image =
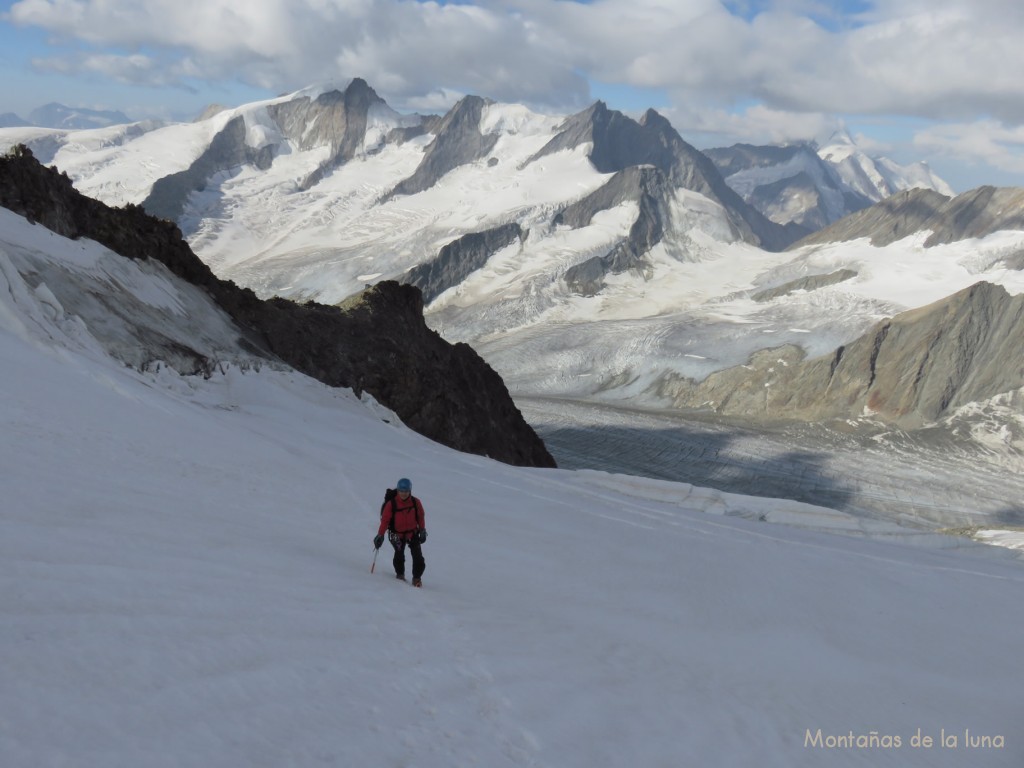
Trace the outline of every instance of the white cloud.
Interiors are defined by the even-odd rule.
[[[1003,123],[993,120],[982,120],[977,122],[937,125],[917,132],[914,137],[914,145],[922,150],[951,157],[961,162],[972,164],[984,164],[1005,171],[1024,174],[1024,126],[1007,127]]]
[[[361,76],[397,102],[422,97],[439,88],[531,103],[585,104],[588,94],[586,81],[560,53],[547,50],[526,18],[475,6],[401,2],[397,0],[252,0],[244,4],[229,0],[179,0],[138,3],[133,0],[22,0],[10,8],[14,23],[37,26],[93,45],[130,49],[157,49],[175,57],[195,76],[208,80],[237,79],[279,92],[326,80]],[[155,83],[168,81],[154,73]]]
[[[188,0],[21,0],[10,8],[14,23],[38,26],[72,39],[129,52],[153,47],[188,62],[192,76],[209,79],[238,78],[280,91],[327,79],[361,75],[393,99],[418,98],[441,89],[540,104],[584,104],[587,100],[586,76],[610,83],[666,89],[681,99],[707,100],[724,105],[755,99],[776,110],[816,113],[900,114],[947,119],[972,119],[982,112],[1010,121],[1024,121],[1024,47],[1019,44],[1024,25],[1024,11],[1017,2],[998,0],[875,0],[865,14],[839,25],[833,5],[799,0],[759,4],[763,10],[748,21],[717,0],[599,0],[589,4],[544,0],[451,5],[381,0]]]
[[[740,112],[731,112],[720,109],[696,107],[665,109],[665,116],[694,144],[701,147],[724,146],[736,143],[765,144],[779,144],[804,141],[822,141],[841,127],[841,122],[835,117],[820,113],[798,113],[771,109],[761,105],[754,105]]]
[[[668,115],[682,131],[772,141],[819,137],[838,116],[900,116],[978,126],[987,119],[1011,129],[1024,123],[1024,5],[1017,0],[870,0],[861,14],[843,13],[843,4],[824,0],[596,0],[588,4],[563,0],[480,0],[473,5],[399,0],[248,0],[21,0],[10,7],[10,21],[51,31],[58,39],[86,44],[89,53],[57,47],[39,66],[100,74],[119,81],[157,86],[241,82],[279,94],[311,84],[362,76],[396,108],[439,112],[460,95],[470,93],[552,109],[579,109],[591,101],[588,78],[613,86],[636,86],[668,94]],[[980,162],[1003,162],[1022,149],[1016,144],[939,132],[920,136],[930,146],[972,155]]]

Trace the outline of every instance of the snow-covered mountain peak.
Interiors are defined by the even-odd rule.
[[[488,102],[484,107],[481,114],[480,131],[485,134],[496,133],[539,135],[545,134],[549,136],[562,117],[542,114],[533,111],[524,105],[493,102]]]
[[[826,141],[821,144],[821,148],[823,151],[827,148],[831,147],[837,150],[843,147],[854,149],[858,148],[853,137],[845,127],[840,127],[833,132]]]
[[[834,167],[846,185],[873,202],[877,202],[897,192],[913,188],[927,188],[951,197],[954,193],[950,186],[929,168],[926,163],[918,162],[908,165],[902,165],[882,156],[872,157],[862,150],[847,130],[841,128],[818,151],[819,156]]]

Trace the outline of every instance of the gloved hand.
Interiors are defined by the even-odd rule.
[[[373,541],[375,549],[379,550],[383,542],[384,538],[384,534],[379,534],[374,537]]]
[[[417,531],[417,539],[419,543],[424,543],[427,539],[427,532],[424,528]]]

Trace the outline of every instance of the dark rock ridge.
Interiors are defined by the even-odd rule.
[[[515,465],[554,467],[553,459],[515,406],[499,376],[467,344],[449,344],[424,324],[422,296],[418,288],[385,281],[349,300],[343,308],[310,303],[299,305],[283,299],[261,300],[251,291],[221,280],[192,252],[175,223],[150,216],[140,207],[131,205],[116,209],[77,193],[66,175],[40,165],[23,145],[0,159],[0,205],[69,238],[87,237],[130,259],[156,259],[181,278],[204,289],[238,324],[242,345],[282,361],[328,385],[368,392],[419,433],[456,449],[484,455]]]
[[[590,159],[596,169],[603,173],[613,173],[636,165],[652,165],[665,173],[673,186],[698,192],[721,204],[726,212],[737,237],[769,250],[781,250],[798,236],[769,220],[749,205],[726,184],[721,174],[709,158],[683,140],[667,120],[651,108],[637,121],[607,107],[603,102],[598,101],[588,109],[569,118],[560,126],[558,134],[527,162],[532,162],[554,152],[571,149],[588,142],[592,144]]]
[[[270,168],[273,158],[273,147],[268,145],[255,150],[246,144],[246,126],[243,116],[236,116],[229,121],[221,131],[216,134],[208,147],[186,170],[158,179],[142,204],[145,211],[156,217],[176,221],[182,214],[189,195],[205,189],[211,177],[218,173],[232,170],[248,163],[263,170]]]
[[[467,234],[444,246],[435,258],[410,270],[404,278],[407,282],[420,288],[425,302],[429,303],[449,288],[459,284],[473,272],[481,268],[494,253],[525,237],[525,233],[518,223],[511,223],[481,232]]]
[[[417,125],[395,128],[390,131],[385,140],[386,143],[400,145],[417,137],[428,134],[436,134],[441,124],[443,117],[436,115],[426,115],[421,117],[421,122]]]
[[[458,167],[487,157],[499,138],[497,134],[483,135],[479,128],[483,109],[489,102],[478,96],[467,96],[460,100],[444,117],[437,127],[434,139],[427,147],[423,158],[413,175],[401,182],[387,195],[386,200],[398,195],[412,195],[423,191],[435,185],[444,175]]]
[[[875,246],[884,246],[916,233],[930,230],[932,234],[924,242],[925,247],[988,235],[1001,230],[1024,230],[1024,189],[983,186],[951,199],[933,190],[913,189],[897,193],[875,205],[844,218],[834,224],[799,241],[790,247],[848,241],[868,237]]]
[[[583,295],[595,295],[604,286],[604,277],[610,273],[620,273],[633,269],[645,270],[647,264],[644,257],[663,237],[670,218],[670,201],[675,191],[664,172],[653,166],[634,166],[615,174],[609,182],[591,194],[556,215],[553,223],[578,228],[588,225],[597,212],[612,208],[627,200],[639,202],[639,213],[626,239],[619,243],[607,254],[589,259],[568,269],[565,275],[566,283],[571,290]]]
[[[592,258],[571,268],[565,276],[571,290],[587,295],[600,292],[607,274],[646,269],[645,255],[663,239],[669,219],[670,204],[676,190],[685,189],[697,192],[720,204],[725,211],[733,236],[770,250],[780,250],[806,231],[795,227],[783,227],[770,221],[746,202],[728,186],[711,160],[682,139],[668,121],[654,110],[648,110],[638,122],[598,101],[588,109],[570,117],[560,126],[556,135],[527,162],[533,162],[555,152],[573,149],[585,143],[592,144],[589,160],[599,172],[616,174],[606,186],[560,213],[554,222],[578,226],[592,218],[594,214],[630,199],[640,202],[640,213],[627,238],[603,256]]]
[[[983,281],[935,303],[880,322],[866,334],[826,356],[805,360],[803,350],[791,345],[757,352],[746,365],[716,372],[700,383],[680,377],[665,377],[658,390],[683,408],[710,408],[719,413],[768,420],[817,420],[858,418],[865,415],[912,430],[951,414],[958,407],[1024,388],[1024,295],[1011,297],[1003,288]]]

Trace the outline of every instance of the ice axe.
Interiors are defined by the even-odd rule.
[[[375,548],[374,553],[373,561],[371,565],[370,572],[372,574],[374,573],[376,558],[377,560],[377,555],[379,552],[379,548]]]

